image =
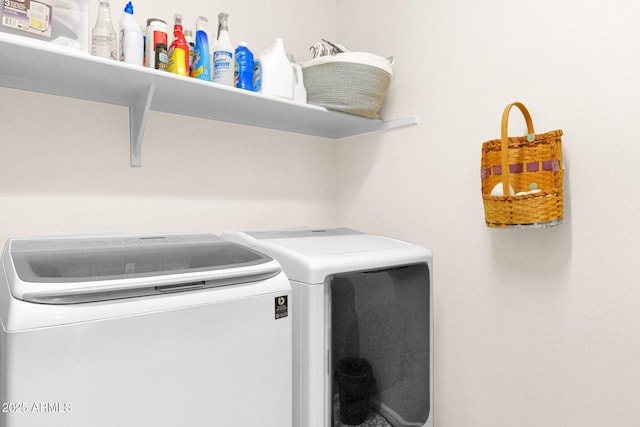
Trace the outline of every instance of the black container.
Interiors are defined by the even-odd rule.
[[[369,413],[370,407],[370,398],[374,392],[375,384],[371,365],[367,360],[360,358],[344,358],[338,362],[335,372],[335,379],[338,384],[340,412],[340,422],[347,425],[358,425],[364,423]]]

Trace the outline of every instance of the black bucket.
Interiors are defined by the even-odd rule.
[[[360,358],[344,358],[338,362],[335,372],[335,379],[338,384],[340,412],[340,422],[347,425],[358,425],[364,423],[369,413],[370,407],[370,400],[375,388],[375,381],[373,377],[372,368],[370,364],[367,360]]]

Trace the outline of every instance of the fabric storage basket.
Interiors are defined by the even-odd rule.
[[[308,103],[339,111],[358,115],[373,119],[377,119],[392,76],[392,64],[387,60],[374,54],[363,52],[347,52],[334,55],[322,56],[306,62],[302,64],[303,77]]]
[[[533,125],[529,112],[522,103],[517,102],[507,105],[503,113],[501,127],[501,139],[486,141],[482,146],[481,172],[482,190],[486,224],[490,227],[504,228],[509,227],[520,227],[543,228],[561,223],[563,216],[563,178],[561,138],[563,134],[562,130],[556,130],[541,134],[535,134]],[[508,124],[509,112],[514,105],[523,113],[527,125],[528,135],[521,137],[508,137]],[[513,194],[505,190],[506,195],[491,195],[492,191],[496,185],[502,183],[502,189],[513,189]]]

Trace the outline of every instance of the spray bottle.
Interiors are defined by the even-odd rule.
[[[178,75],[187,76],[189,73],[189,47],[184,37],[182,25],[182,15],[177,13],[174,16],[175,23],[174,24],[174,39],[171,44],[168,51],[168,71]]]
[[[208,22],[207,17],[200,16],[196,21],[196,36],[194,54],[194,59],[192,68],[191,77],[197,78],[203,80],[211,81],[211,60],[209,50],[208,36],[204,29],[204,24]]]
[[[218,36],[213,48],[213,64],[214,72],[213,81],[222,84],[229,86],[234,86],[234,74],[235,70],[234,53],[234,48],[231,42],[227,23],[228,17],[228,13],[220,13],[218,17],[219,24],[218,29]]]

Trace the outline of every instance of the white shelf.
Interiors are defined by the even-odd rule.
[[[418,120],[416,115],[392,121],[373,120],[354,115],[330,111],[321,107],[286,100],[190,78],[92,56],[86,53],[23,37],[0,33],[0,86],[130,107],[131,166],[141,166],[141,148],[147,117],[150,110],[271,129],[335,139],[415,124]]]

